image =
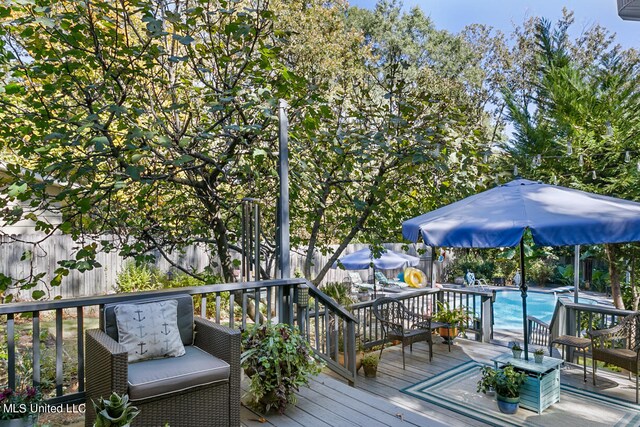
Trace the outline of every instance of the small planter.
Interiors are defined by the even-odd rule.
[[[516,350],[512,349],[512,352],[513,358],[518,359],[520,359],[522,354],[522,350]]]
[[[505,397],[497,394],[497,404],[499,409],[502,413],[509,414],[514,414],[518,411],[519,405],[520,397],[514,398]]]
[[[371,299],[371,295],[367,292],[361,292],[359,293],[358,294],[358,300],[361,302],[365,302],[370,300]]]
[[[541,364],[542,362],[543,364],[544,354],[542,354],[534,353],[534,357],[535,363]]]
[[[376,365],[364,365],[363,368],[365,376],[365,377],[370,378],[375,378],[377,374],[377,370],[378,366]]]
[[[36,425],[38,419],[37,415],[31,415],[22,418],[5,420],[0,420],[0,427],[31,427]]]
[[[379,360],[379,358],[376,354],[372,353],[367,353],[363,359],[362,364],[365,376],[371,378],[376,377]]]

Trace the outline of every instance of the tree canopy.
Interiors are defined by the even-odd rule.
[[[567,36],[570,14],[555,28],[535,18],[516,29],[511,41],[488,26],[472,25],[455,35],[441,29],[418,7],[405,12],[398,1],[380,0],[373,11],[351,7],[343,0],[235,0],[207,1],[19,0],[0,5],[0,66],[3,72],[0,94],[0,159],[7,165],[5,194],[0,200],[0,222],[11,224],[25,218],[33,219],[44,236],[65,232],[81,243],[76,252],[47,276],[0,277],[0,293],[12,284],[28,288],[44,281],[58,286],[71,269],[85,271],[99,266],[94,257],[101,251],[115,251],[144,262],[154,249],[166,257],[193,244],[205,245],[219,264],[211,267],[233,281],[233,260],[240,252],[241,202],[244,197],[260,198],[263,215],[263,251],[266,259],[274,257],[277,185],[277,109],[280,98],[289,104],[290,136],[292,248],[305,256],[304,275],[318,284],[349,243],[399,241],[401,221],[510,178],[514,163],[526,176],[635,199],[636,165],[624,156],[636,154],[638,126],[637,53],[614,46],[612,36],[597,26],[572,43]],[[36,214],[45,209],[61,212],[61,224],[50,224]],[[175,263],[175,267],[206,281],[208,275]],[[313,266],[316,253],[330,255],[325,266]],[[509,142],[504,131],[508,119],[516,129]],[[56,182],[62,189],[54,194],[46,191],[47,183]],[[564,155],[569,140],[575,153],[573,158]],[[268,262],[262,276],[274,275]],[[579,152],[584,166],[574,161]]]

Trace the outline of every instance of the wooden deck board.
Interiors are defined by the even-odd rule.
[[[285,427],[302,425],[307,426],[360,426],[364,427],[399,426],[446,426],[451,427],[484,426],[481,422],[403,393],[401,389],[446,371],[471,360],[483,363],[491,363],[491,358],[508,351],[504,346],[459,339],[449,353],[446,345],[435,343],[433,360],[429,362],[428,349],[425,343],[414,344],[413,353],[405,347],[406,369],[402,370],[402,357],[399,345],[384,350],[376,379],[365,378],[360,371],[355,389],[331,372],[326,372],[311,381],[310,387],[300,391],[298,407],[289,407],[285,416],[270,415],[266,417],[268,423],[258,423],[256,415],[247,410],[242,411],[243,426],[254,427],[259,424]],[[629,380],[623,375],[609,373],[603,370],[598,371],[598,386],[594,388],[591,383],[591,371],[589,367],[587,384],[582,381],[582,370],[580,366],[569,365],[561,374],[562,382],[631,402],[635,400],[635,380]]]

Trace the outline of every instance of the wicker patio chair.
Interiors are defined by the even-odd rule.
[[[86,330],[85,372],[87,409],[85,419],[85,427],[92,426],[96,416],[90,401],[103,397],[107,398],[114,391],[120,394],[128,393],[131,403],[139,409],[140,413],[132,422],[132,426],[162,426],[168,423],[171,427],[230,426],[240,426],[240,332],[214,323],[193,315],[193,301],[190,295],[173,295],[160,298],[126,301],[136,304],[174,299],[178,301],[178,329],[186,352],[184,356],[129,362],[127,350],[118,341],[118,330],[114,313],[115,305],[107,305],[101,311],[101,329]]]
[[[627,370],[636,375],[636,403],[638,403],[638,380],[640,353],[640,311],[626,317],[617,325],[611,328],[602,330],[595,330],[588,332],[591,340],[593,371],[593,384],[596,385],[596,369],[597,361],[601,361]]]
[[[431,318],[409,311],[402,302],[395,298],[385,297],[376,299],[372,307],[373,314],[380,323],[383,335],[383,342],[394,340],[400,340],[402,343],[402,351],[403,369],[405,369],[405,358],[404,347],[409,344],[411,352],[413,342],[426,341],[429,346],[429,361],[433,359]],[[380,358],[384,348],[384,344],[380,351]]]

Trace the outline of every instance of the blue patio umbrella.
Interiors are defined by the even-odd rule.
[[[406,266],[417,266],[420,258],[409,255],[396,253],[390,250],[384,249],[376,259],[370,248],[366,247],[355,252],[345,255],[340,258],[333,264],[332,268],[337,268],[341,265],[348,270],[358,270],[367,269],[373,266],[374,272],[374,295],[375,293],[375,269],[381,269],[381,270],[402,268]]]
[[[416,242],[420,238],[429,246],[475,248],[512,247],[520,244],[521,289],[523,304],[523,317],[525,357],[528,357],[528,340],[526,303],[527,289],[525,276],[523,235],[528,228],[536,244],[546,246],[616,243],[640,241],[640,203],[522,179],[518,179],[406,221],[402,224],[403,236],[410,241]]]

